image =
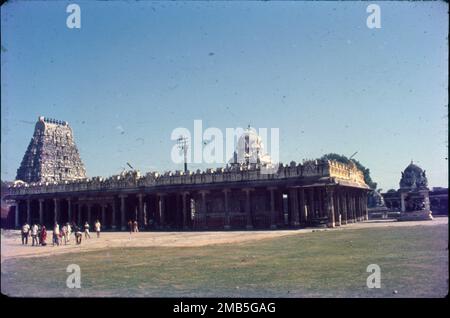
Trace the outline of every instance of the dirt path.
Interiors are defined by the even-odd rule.
[[[25,246],[21,245],[20,231],[16,230],[2,231],[1,240],[1,261],[12,258],[46,256],[74,252],[81,252],[97,250],[115,247],[148,247],[155,246],[178,247],[184,247],[203,246],[207,245],[236,243],[294,235],[309,233],[313,231],[336,230],[348,230],[381,227],[394,227],[415,226],[419,225],[426,226],[432,226],[442,224],[448,224],[448,217],[438,217],[431,221],[419,221],[397,222],[393,220],[372,220],[360,223],[351,224],[333,229],[327,229],[307,228],[295,230],[263,231],[222,231],[200,232],[145,232],[135,233],[131,235],[127,232],[107,232],[101,233],[101,237],[97,239],[94,233],[91,234],[92,239],[83,240],[81,245],[75,245],[73,234],[69,245],[54,247],[51,244],[51,232],[48,232],[47,244],[49,241],[51,245],[35,247],[31,247],[31,239],[28,240],[30,244]]]

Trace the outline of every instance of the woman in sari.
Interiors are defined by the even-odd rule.
[[[41,231],[41,237],[40,235],[41,244],[42,246],[46,246],[46,242],[47,234],[46,228],[43,224]]]

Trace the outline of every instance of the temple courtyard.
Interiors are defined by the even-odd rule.
[[[294,230],[266,231],[164,232],[143,232],[130,234],[126,232],[104,232],[99,239],[91,232],[91,239],[83,240],[81,245],[75,245],[73,236],[69,245],[57,247],[48,246],[42,247],[22,246],[19,231],[1,231],[1,292],[11,296],[46,297],[76,296],[85,297],[117,296],[122,297],[443,297],[448,294],[448,217],[438,217],[430,221],[397,222],[393,220],[373,220],[330,229],[309,228]],[[81,288],[70,289],[66,285],[67,277],[71,274],[65,271],[70,264],[78,264],[81,270]],[[366,270],[369,264],[377,264],[381,270],[381,288],[368,289],[366,282],[369,274]],[[51,242],[51,231],[46,242]]]

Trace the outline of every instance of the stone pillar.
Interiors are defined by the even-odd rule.
[[[103,204],[101,206],[101,223],[106,229],[106,206],[107,205]]]
[[[358,204],[360,219],[360,221],[363,221],[364,219],[364,214],[362,200],[363,202],[363,195],[364,194],[360,193],[358,195]]]
[[[159,199],[158,203],[159,211],[159,215],[160,225],[161,227],[165,226],[165,194],[161,193],[159,195],[158,193]]]
[[[89,203],[87,205],[88,210],[88,214],[87,221],[89,224],[90,226],[92,222],[91,216],[92,218],[91,208],[92,210],[92,205],[93,204]]]
[[[317,217],[315,209],[314,198],[314,188],[310,188],[308,192],[309,196],[309,202],[308,217],[310,220],[311,222],[311,219]],[[320,208],[320,205],[319,206]]]
[[[253,224],[251,212],[251,203],[250,192],[254,189],[246,188],[241,190],[245,191],[246,197],[245,211],[247,219],[246,229],[253,229]]]
[[[171,207],[172,213],[170,214],[175,214],[175,226],[177,226],[181,227],[182,230],[183,228],[183,220],[182,201],[182,194],[177,192],[175,192],[173,200],[175,204],[175,207],[173,211]]]
[[[289,191],[290,206],[291,210],[291,225],[295,227],[299,227],[299,214],[298,201],[298,197],[297,188],[290,188]]]
[[[206,196],[206,194],[209,192],[206,190],[202,190],[198,192],[202,195],[201,196],[200,210],[198,215],[200,224],[204,227],[202,228],[207,228],[208,224],[207,215]]]
[[[224,218],[225,216],[224,223],[224,229],[228,230],[229,228],[230,230],[230,215],[228,197],[229,192],[230,194],[230,189],[227,188],[223,190],[224,196]]]
[[[276,222],[281,224],[283,226],[285,222],[284,210],[283,206],[284,204],[283,195],[283,191],[279,189],[276,189],[274,192],[275,199],[276,219],[275,217]]]
[[[143,213],[144,223],[144,227],[147,228],[148,222],[148,208],[147,201],[144,200],[144,209]]]
[[[362,215],[362,206],[361,201],[362,197],[361,193],[358,193],[356,197],[356,201],[358,214],[358,221],[361,222],[363,220]]]
[[[71,198],[67,198],[68,210],[68,222],[71,223],[72,221],[72,209]]]
[[[346,225],[348,221],[347,222],[348,218],[347,203],[347,197],[346,192],[343,192],[341,195],[342,212],[342,216],[341,223],[342,225]]]
[[[17,200],[15,206],[15,228],[20,228],[19,217],[20,200]]]
[[[367,202],[367,196],[365,190],[362,195],[361,202],[362,215],[362,219],[363,221],[368,220]]]
[[[121,201],[120,209],[121,213],[121,231],[126,230],[127,226],[127,224],[125,212],[125,200],[127,196],[128,195],[119,195],[119,197]]]
[[[352,223],[356,223],[356,221],[354,217],[353,197],[353,195],[351,191],[348,194],[348,198],[349,216],[349,222]]]
[[[201,203],[201,212],[202,214],[206,214],[207,213],[206,204],[206,193],[208,192],[204,191],[199,192],[201,193],[201,198],[202,196]]]
[[[183,229],[188,229],[188,214],[186,200],[187,202],[187,197],[189,193],[190,192],[183,192],[182,195],[182,206],[183,224]]]
[[[345,196],[347,211],[347,223],[354,223],[352,217],[352,210],[350,196],[350,194],[347,190],[346,193],[346,198]]]
[[[337,190],[334,197],[335,199],[335,224],[336,226],[340,226],[341,224],[341,213],[340,196],[340,192],[338,191]]]
[[[43,199],[39,199],[39,222],[42,226],[44,224],[44,220],[43,213],[44,213],[43,208],[44,201]]]
[[[59,199],[55,198],[54,199],[54,222],[57,223],[58,223],[59,219]]]
[[[82,205],[79,201],[78,203],[78,209],[77,222],[78,226],[82,226],[82,222],[81,218],[82,214]]]
[[[300,204],[299,208],[300,218],[300,222],[301,224],[305,224],[307,221],[307,217],[305,207],[305,195],[304,190],[305,189],[301,188],[299,190],[299,198]]]
[[[327,214],[328,212],[325,205],[326,198],[327,194],[326,195],[326,190],[322,188],[318,188],[318,193],[319,191],[318,198],[319,198],[318,202],[319,206],[318,208],[320,217],[323,218],[328,216]]]
[[[330,187],[326,187],[326,193],[325,204],[328,217],[328,221],[327,225],[330,229],[331,228],[335,227],[335,219],[334,204],[333,195],[334,189]]]
[[[112,205],[112,216],[111,227],[113,230],[116,229],[116,206],[114,198],[111,205]]]
[[[360,205],[361,207],[361,220],[364,221],[366,220],[366,216],[365,205],[367,204],[364,204],[365,197],[365,193],[363,192],[361,195]]]
[[[31,224],[31,200],[29,199],[26,200],[27,212],[27,222],[30,226]]]
[[[364,207],[364,219],[367,220],[369,219],[368,214],[368,201],[367,203],[368,198],[368,194],[366,191],[364,194],[363,209]]]
[[[277,217],[277,212],[275,208],[275,194],[274,192],[278,189],[274,187],[269,187],[268,189],[270,192],[270,228],[272,229],[276,229],[277,227],[276,222],[277,224],[276,215]]]
[[[406,194],[402,192],[400,193],[401,205],[401,212],[405,212],[406,211],[405,204],[405,198]]]
[[[142,229],[144,225],[144,211],[143,202],[144,194],[140,193],[136,196],[138,196],[139,203],[138,208],[138,220],[139,228]]]

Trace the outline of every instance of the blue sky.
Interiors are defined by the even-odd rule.
[[[183,126],[193,131],[193,120],[202,119],[204,127],[245,127],[250,123],[253,127],[280,128],[280,158],[282,162],[320,157],[323,153],[334,152],[349,156],[357,151],[356,159],[371,169],[372,178],[385,190],[398,187],[400,172],[413,160],[426,170],[431,186],[448,186],[447,135],[448,4],[441,2],[377,2],[381,8],[381,29],[367,29],[366,2],[213,2],[75,1],[81,8],[81,29],[66,28],[66,1],[13,1],[1,7],[2,58],[1,71],[1,155],[2,180],[13,180],[34,130],[34,124],[39,115],[68,121],[74,131],[75,139],[89,176],[107,176],[120,172],[127,162],[143,171],[177,169],[183,168],[171,162],[170,152],[175,143],[169,139],[173,129]],[[191,165],[193,170],[205,165]]]

